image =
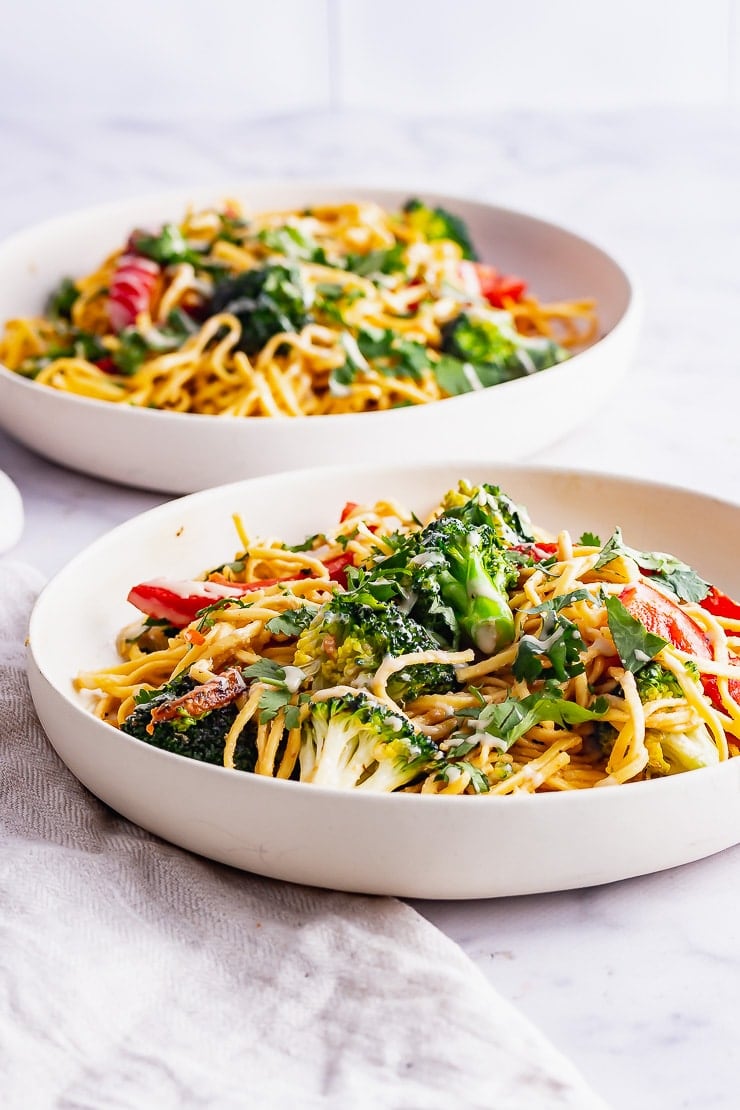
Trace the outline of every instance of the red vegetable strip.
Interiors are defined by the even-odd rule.
[[[710,639],[695,621],[666,596],[645,583],[628,587],[619,595],[619,599],[631,615],[640,621],[648,631],[658,635],[678,649],[699,659],[710,660],[714,658]],[[705,694],[716,708],[723,709],[715,675],[701,674],[701,681]],[[740,680],[734,679],[729,681],[729,695],[740,704]],[[734,665],[740,663],[740,659],[731,655],[730,662]]]
[[[727,595],[713,586],[711,586],[707,595],[699,604],[706,610],[716,617],[725,618],[735,620],[740,620],[740,605]]]

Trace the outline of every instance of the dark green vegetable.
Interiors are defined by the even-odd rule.
[[[300,331],[310,320],[308,312],[311,302],[310,291],[305,287],[297,270],[290,265],[271,265],[246,271],[218,283],[208,306],[208,314],[229,313],[238,318],[242,331],[237,348],[251,356],[261,350],[272,336],[279,333]]]
[[[65,277],[49,299],[46,310],[48,316],[54,321],[65,320],[71,320],[72,309],[79,296],[80,292],[72,278]]]
[[[405,786],[430,768],[439,757],[438,749],[424,734],[417,732],[405,717],[401,717],[359,692],[355,695],[336,696],[312,703],[310,712],[303,724],[300,754],[300,779],[324,786],[390,792]]]
[[[389,248],[372,250],[364,254],[351,254],[346,257],[344,264],[346,269],[360,276],[372,277],[376,275],[385,275],[406,271],[405,252],[405,245],[398,243]]]
[[[495,533],[487,524],[469,525],[464,521],[446,514],[426,526],[423,530],[399,537],[394,552],[378,562],[367,575],[364,588],[375,593],[379,587],[387,591],[389,584],[396,589],[395,602],[427,629],[445,647],[457,648],[462,640],[489,654],[511,642],[514,636],[514,621],[506,592],[516,579],[516,573],[501,552]]]
[[[668,698],[684,698],[684,693],[678,680],[672,672],[654,660],[643,665],[635,675],[635,679],[639,695],[642,702]]]
[[[202,260],[202,251],[191,248],[176,225],[166,224],[158,235],[150,235],[144,232],[135,232],[132,238],[132,245],[137,253],[154,261],[161,265],[166,266],[182,262],[189,262],[197,266]]]
[[[412,227],[417,230],[429,241],[449,239],[461,246],[463,258],[475,260],[479,257],[473,245],[466,223],[460,218],[441,207],[431,208],[418,199],[414,198],[408,200],[403,207],[403,212],[406,222]]]
[[[530,520],[525,507],[516,504],[499,486],[487,483],[475,487],[462,479],[457,490],[450,490],[445,494],[442,504],[445,516],[458,518],[471,526],[486,525],[492,528],[502,546],[510,546],[533,542],[534,538]]]
[[[392,604],[380,600],[365,590],[359,589],[336,595],[320,609],[315,619],[299,637],[293,662],[312,678],[314,690],[340,685],[351,685],[364,675],[373,675],[387,656],[395,658],[408,653],[431,650],[438,646],[427,630],[414,620],[404,615]],[[448,691],[457,687],[454,668],[438,664],[416,664],[392,675],[388,683],[388,691],[393,700],[410,700],[423,694]]]
[[[569,357],[567,350],[545,337],[526,337],[517,332],[509,312],[480,309],[463,311],[442,328],[442,356],[435,365],[435,373],[442,389],[453,396],[519,378],[555,365]]]
[[[163,706],[195,689],[198,684],[182,673],[157,691],[144,691],[138,696],[136,710],[121,724],[121,731],[152,746],[199,761],[222,765],[226,736],[237,715],[237,706],[232,703],[195,717],[183,713],[172,719],[155,724],[151,733],[147,730],[151,723],[152,709]],[[254,768],[257,754],[255,743],[256,730],[248,727],[240,736],[234,756],[234,765],[239,770],[251,772]]]

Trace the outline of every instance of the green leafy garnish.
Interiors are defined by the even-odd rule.
[[[595,571],[618,557],[625,556],[634,559],[642,570],[653,571],[652,579],[666,586],[681,600],[689,602],[699,602],[705,598],[709,591],[709,585],[689,566],[672,555],[661,552],[644,552],[631,548],[624,544],[621,529],[618,527],[604,546],[594,567]]]
[[[53,320],[71,320],[72,309],[79,296],[80,292],[72,278],[65,277],[50,298],[47,305],[47,314]]]
[[[604,602],[607,612],[608,625],[619,657],[624,667],[635,674],[649,662],[667,645],[667,641],[654,633],[649,632],[639,620],[632,616],[616,596],[604,596]]]
[[[554,610],[544,612],[540,636],[528,634],[521,638],[516,658],[513,665],[513,673],[517,679],[533,682],[545,672],[563,682],[584,672],[584,667],[580,654],[585,651],[585,645],[575,624]]]
[[[544,694],[535,692],[522,699],[510,697],[498,704],[488,704],[476,713],[476,732],[489,734],[499,741],[497,745],[502,751],[506,751],[533,727],[544,721],[550,721],[557,725],[563,726],[583,723],[601,718],[609,708],[605,698],[596,698],[590,707],[583,707],[576,703],[557,696],[554,687],[550,687]]]
[[[272,633],[295,637],[310,624],[317,611],[313,606],[304,605],[294,609],[289,609],[269,620],[266,624],[266,628]]]
[[[261,694],[258,705],[260,710],[259,721],[264,724],[273,719],[281,710],[285,710],[286,727],[295,728],[298,722],[299,706],[290,704],[293,693],[287,687],[285,669],[273,661],[263,658],[241,671],[245,679],[255,679],[269,687]]]
[[[390,274],[406,270],[406,264],[404,259],[405,247],[401,242],[387,249],[380,249],[372,250],[364,254],[351,254],[346,257],[345,262],[346,269],[360,276],[371,277],[376,274]]]
[[[197,326],[187,314],[177,307],[170,312],[164,325],[159,328],[151,328],[144,332],[132,326],[124,329],[119,333],[120,346],[111,356],[119,372],[127,377],[135,374],[149,354],[162,354],[179,349],[188,338],[197,332]]]
[[[292,260],[313,262],[326,265],[327,261],[325,250],[311,237],[295,226],[286,225],[275,228],[266,228],[259,232],[257,237],[260,243],[273,253],[284,255]]]
[[[206,629],[212,627],[215,622],[213,615],[218,611],[223,609],[232,607],[237,608],[245,608],[250,607],[253,603],[243,598],[236,597],[224,597],[199,610],[196,614],[196,619],[200,618],[195,630],[202,632]]]
[[[589,531],[584,531],[581,536],[578,542],[581,546],[601,547],[602,541],[598,535]]]
[[[562,609],[571,605],[578,601],[592,598],[592,595],[586,589],[580,588],[565,594],[554,597],[527,611],[533,614],[551,611],[558,612]]]

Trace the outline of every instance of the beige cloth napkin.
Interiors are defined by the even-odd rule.
[[[56,757],[37,720],[27,691],[23,642],[31,604],[41,582],[29,567],[0,561],[0,796],[0,1101],[6,1110],[58,1107],[64,1110],[220,1108],[455,1108],[542,1110],[602,1107],[570,1064],[494,990],[457,946],[415,912],[397,900],[332,893],[263,879],[190,855],[133,826],[87,792]]]

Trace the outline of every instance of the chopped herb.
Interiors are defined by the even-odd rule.
[[[624,667],[635,674],[656,656],[668,642],[654,633],[649,632],[639,620],[632,616],[616,596],[604,596],[604,602],[607,612],[608,625],[619,657]]]
[[[588,709],[555,694],[557,687],[547,685],[545,693],[533,693],[522,699],[509,697],[501,703],[488,704],[477,713],[476,728],[477,733],[488,733],[499,741],[501,750],[507,750],[533,727],[546,720],[562,726],[583,723],[601,718],[609,707],[605,698],[597,698]]]
[[[406,264],[404,259],[405,247],[403,243],[398,243],[387,249],[380,249],[372,250],[364,254],[351,254],[346,257],[345,262],[346,269],[360,276],[371,277],[378,274],[389,274],[406,271]]]
[[[251,606],[252,602],[239,597],[224,597],[201,609],[196,614],[196,619],[200,618],[196,630],[202,632],[206,629],[212,627],[215,622],[213,614],[220,610],[231,607],[238,608],[247,608]]]
[[[551,611],[557,612],[581,600],[592,599],[592,595],[586,589],[580,588],[563,595],[556,596],[541,604],[532,608],[528,612],[533,614]]]
[[[581,536],[578,542],[581,546],[597,547],[601,547],[602,541],[598,535],[589,531],[584,531]]]
[[[704,599],[709,591],[709,585],[689,566],[672,555],[661,552],[643,552],[626,546],[623,541],[621,530],[618,527],[604,546],[594,567],[598,569],[621,556],[626,556],[635,560],[642,571],[654,571],[651,576],[653,580],[667,586],[679,599],[689,602],[698,602]]]
[[[277,228],[266,228],[259,232],[257,237],[260,243],[273,253],[283,255],[295,261],[306,261],[326,265],[328,260],[324,249],[317,244],[313,238],[303,232],[299,228],[289,225],[285,225]]]
[[[287,636],[298,636],[302,630],[308,626],[318,610],[312,606],[305,605],[294,609],[290,609],[272,618],[266,623],[266,627],[270,632]]]
[[[543,616],[540,636],[528,634],[522,637],[513,666],[513,673],[517,679],[532,682],[539,678],[546,670],[562,683],[584,671],[581,653],[585,651],[585,645],[575,624],[555,611],[546,611]],[[546,668],[547,660],[551,666]]]
[[[79,296],[80,292],[72,278],[65,277],[50,298],[47,307],[47,313],[52,320],[71,320],[72,309]]]

